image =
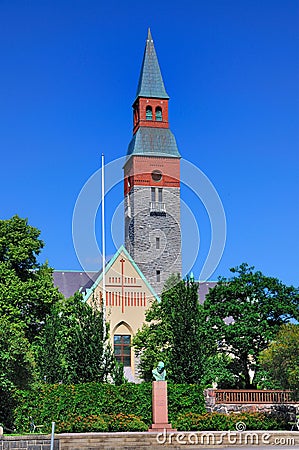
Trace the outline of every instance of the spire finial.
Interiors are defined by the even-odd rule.
[[[148,33],[147,40],[149,41],[153,41],[151,33],[150,26],[148,29]]]

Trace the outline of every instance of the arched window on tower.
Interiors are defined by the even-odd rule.
[[[152,108],[151,106],[147,106],[146,109],[146,120],[151,120],[153,119]]]
[[[139,117],[138,110],[135,106],[134,111],[134,125],[136,125],[139,120]]]
[[[156,107],[155,112],[155,120],[158,121],[162,121],[162,111],[161,107],[157,106],[159,107]]]

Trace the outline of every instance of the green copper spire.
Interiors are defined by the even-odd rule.
[[[154,45],[150,30],[148,28],[148,33],[144,55],[140,74],[136,97],[160,98],[165,99],[170,99],[166,92],[160,69]]]

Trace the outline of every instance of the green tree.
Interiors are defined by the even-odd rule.
[[[118,373],[115,359],[108,341],[108,328],[103,322],[103,312],[101,308],[97,307],[95,301],[92,307],[85,303],[80,292],[75,295],[56,304],[47,318],[44,328],[40,335],[36,349],[38,357],[37,357],[41,378],[46,377],[47,382],[54,383],[61,382],[74,384],[92,381],[100,382],[106,381]]]
[[[275,339],[270,343],[269,347],[262,351],[259,357],[259,360],[262,366],[270,376],[274,380],[278,381],[282,389],[290,389],[295,391],[299,391],[299,325],[291,323],[282,325]]]
[[[35,368],[34,358],[31,346],[25,335],[24,325],[21,323],[12,323],[7,317],[3,316],[0,319],[0,423],[4,424],[6,428],[12,430],[13,426],[13,417],[12,412],[14,405],[13,397],[11,394],[14,389],[25,389],[29,387],[34,378]]]
[[[298,318],[299,294],[298,289],[292,286],[288,287],[275,278],[268,277],[246,264],[229,270],[235,275],[230,278],[220,278],[216,286],[208,292],[204,305],[208,318],[208,325],[218,343],[218,348],[220,352],[231,355],[233,362],[232,369],[236,382],[235,387],[254,388],[254,377],[259,369],[258,362],[258,354],[267,347],[278,331],[280,326],[293,318]]]
[[[151,380],[153,367],[161,360],[165,362],[168,380],[178,383],[200,383],[203,372],[203,363],[208,350],[209,337],[205,322],[205,317],[203,309],[198,300],[198,285],[192,280],[181,280],[173,275],[168,281],[162,293],[161,302],[155,301],[146,313],[146,322],[133,339],[133,345],[136,352],[140,357],[140,373],[145,380]]]
[[[23,323],[26,336],[31,342],[42,327],[52,305],[63,297],[53,283],[52,271],[47,264],[38,264],[37,257],[45,244],[39,239],[40,231],[29,225],[27,219],[23,219],[17,216],[7,220],[0,220],[0,315],[9,318],[12,323]]]
[[[12,323],[4,316],[0,318],[0,389],[6,390],[10,390],[14,388],[18,388],[23,389],[28,388],[33,376],[35,363],[33,353],[29,342],[25,335],[24,326],[22,323]]]
[[[203,386],[210,387],[216,382],[217,387],[222,389],[229,388],[235,385],[235,377],[231,370],[234,363],[233,359],[230,356],[216,351],[216,342],[215,345],[215,349],[212,354],[208,354],[204,360],[204,367],[202,379],[201,381]]]
[[[39,238],[40,234],[39,230],[29,225],[27,220],[16,216],[6,220],[0,220],[0,420],[8,428],[12,428],[12,413],[13,403],[12,390],[16,388],[27,388],[35,378],[36,370],[33,348],[33,342],[43,326],[51,308],[62,296],[53,285],[52,270],[45,264],[39,264],[37,258],[44,245]]]

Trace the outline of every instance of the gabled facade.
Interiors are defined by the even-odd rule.
[[[116,359],[124,365],[126,378],[131,381],[138,380],[137,362],[131,345],[133,337],[145,321],[145,312],[154,299],[158,299],[156,294],[125,248],[121,246],[114,256],[105,267],[105,293],[106,319],[110,326],[110,337]],[[94,299],[98,304],[102,302],[103,296],[103,273],[101,272],[94,283],[86,292],[84,300],[92,305]]]

